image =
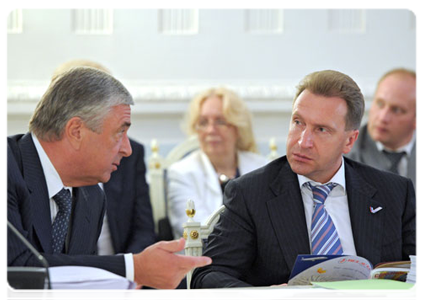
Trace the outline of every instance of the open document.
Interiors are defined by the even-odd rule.
[[[51,284],[52,289],[133,289],[137,286],[135,283],[123,277],[102,269],[90,267],[72,266],[61,266],[57,267],[53,267],[49,268]]]
[[[368,260],[360,256],[348,255],[298,255],[289,280],[287,285],[308,285],[312,282],[328,282],[354,280],[381,279],[388,279],[405,282],[407,278],[408,273],[410,273],[411,265],[410,261],[393,262],[379,264],[374,268]]]

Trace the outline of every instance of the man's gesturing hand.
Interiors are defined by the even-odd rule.
[[[181,238],[182,239],[167,242],[165,241],[159,242],[152,245],[140,253],[133,255],[134,262],[135,282],[140,285],[161,289],[169,289],[176,288],[184,277],[191,269],[211,264],[212,260],[208,257],[201,256],[201,257],[186,256],[177,254],[175,253],[184,250],[185,240]]]

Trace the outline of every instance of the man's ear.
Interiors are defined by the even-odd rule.
[[[346,154],[350,152],[353,147],[354,144],[357,139],[359,134],[359,130],[351,130],[347,132],[347,138],[346,142],[344,146],[343,153]]]
[[[80,117],[72,117],[67,123],[65,127],[65,129],[64,136],[75,150],[79,150],[83,139],[86,128],[83,121],[82,121]]]

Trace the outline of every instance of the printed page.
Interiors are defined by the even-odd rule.
[[[312,280],[314,282],[337,281],[346,280],[369,279],[372,269],[372,265],[367,259],[357,256],[333,256],[299,255],[293,270],[294,272],[298,266],[304,265],[306,267],[300,272],[296,271],[297,273],[288,281],[288,285],[306,285],[311,284]],[[310,267],[310,262],[314,263]]]

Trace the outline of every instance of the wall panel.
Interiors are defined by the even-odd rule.
[[[260,148],[266,153],[269,139],[274,136],[283,154],[292,101],[296,85],[303,76],[313,71],[323,69],[336,69],[353,77],[361,87],[367,101],[371,100],[377,78],[388,69],[400,66],[415,69],[416,59],[416,23],[414,14],[410,10],[380,9],[365,10],[291,9],[122,9],[26,9],[13,11],[8,18],[7,55],[7,70],[8,134],[26,131],[29,117],[48,85],[52,72],[59,64],[72,59],[89,59],[104,64],[120,80],[125,84],[137,102],[133,109],[133,124],[130,135],[148,146],[153,137],[159,140],[163,154],[185,137],[179,127],[191,98],[198,92],[208,87],[224,85],[234,89],[244,99],[253,112],[255,129]]]

